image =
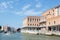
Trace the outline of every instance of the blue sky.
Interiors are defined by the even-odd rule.
[[[22,27],[23,19],[28,16],[39,16],[45,11],[58,5],[60,5],[60,0],[0,0],[0,24],[1,26],[8,25],[12,27],[17,27],[15,28]]]

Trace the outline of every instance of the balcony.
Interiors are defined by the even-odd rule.
[[[46,17],[44,16],[43,15],[40,19],[40,24],[42,22],[46,22]]]
[[[46,23],[43,23],[42,25],[41,23],[39,27],[46,27]]]
[[[42,22],[46,22],[46,19],[42,19],[41,18],[40,23]]]
[[[41,25],[38,27],[46,27],[46,25]]]

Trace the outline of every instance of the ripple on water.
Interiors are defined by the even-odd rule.
[[[51,36],[39,35],[27,34],[16,33],[5,35],[7,34],[1,33],[0,34],[0,40],[60,40],[60,37],[55,36]]]

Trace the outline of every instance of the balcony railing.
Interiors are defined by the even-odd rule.
[[[38,27],[46,27],[46,25],[41,25]]]
[[[41,22],[46,22],[46,19],[42,19],[42,20],[39,21]]]

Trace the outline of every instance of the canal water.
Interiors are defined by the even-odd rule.
[[[0,40],[60,40],[60,37],[55,36],[51,36],[41,35],[37,35],[29,34],[17,33],[12,34],[14,33],[10,34],[8,34],[0,33]]]

